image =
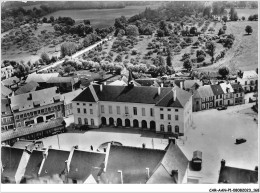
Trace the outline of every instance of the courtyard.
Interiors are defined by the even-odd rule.
[[[203,178],[199,183],[217,183],[221,159],[225,159],[228,166],[239,167],[253,170],[258,164],[258,139],[257,114],[252,111],[251,108],[253,104],[246,104],[242,105],[228,107],[228,110],[219,111],[215,109],[193,113],[193,127],[188,130],[185,135],[178,140],[178,144],[190,161],[192,159],[193,151],[197,150],[202,151],[203,163],[201,174]],[[90,151],[92,145],[94,151],[98,149],[100,145],[106,142],[114,141],[119,142],[126,146],[142,147],[145,143],[146,148],[163,149],[167,146],[168,140],[163,135],[140,129],[128,128],[123,128],[103,127],[100,129],[94,129],[86,132],[78,133],[66,133],[53,136],[42,139],[45,147],[51,145],[52,148],[70,150],[73,145],[78,145],[78,149]],[[247,141],[244,143],[239,145],[235,144],[235,139],[243,136]],[[73,122],[73,117],[69,117],[70,122]]]

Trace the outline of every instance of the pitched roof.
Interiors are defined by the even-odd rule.
[[[232,84],[231,85],[235,93],[238,92],[244,92],[244,90],[242,86],[240,85],[242,84],[236,83]]]
[[[174,180],[173,179],[165,168],[161,163],[156,169],[153,174],[148,180],[146,183],[149,184],[175,184]]]
[[[48,152],[47,158],[44,163],[43,166],[42,171],[41,169],[40,177],[43,176],[51,176],[55,174],[61,174],[64,172],[65,168],[65,162],[68,158],[70,153],[70,151],[58,150],[53,149],[49,149]]]
[[[74,80],[73,77],[52,77],[50,78],[45,82],[50,83],[70,83]]]
[[[205,85],[200,87],[197,89],[197,90],[199,94],[200,97],[203,98],[214,96],[214,94],[210,85]]]
[[[256,71],[252,70],[248,71],[244,71],[243,73],[243,77],[241,78],[246,79],[258,78],[258,73],[257,75]]]
[[[50,87],[52,88],[42,89],[44,90],[33,91],[29,93],[22,94],[14,96],[11,97],[11,107],[14,111],[14,109],[19,109],[19,111],[21,111],[34,108],[34,103],[40,104],[40,106],[43,106],[54,103],[54,97],[61,94],[57,93],[56,94],[57,88],[58,87]],[[32,99],[30,100],[27,99],[30,97],[31,94]]]
[[[224,94],[224,93],[221,86],[217,84],[213,85],[210,85],[212,90],[215,96],[216,95],[220,95]]]
[[[26,80],[27,83],[33,81],[38,82],[36,83],[41,82],[47,82],[50,78],[54,77],[58,77],[59,75],[59,73],[38,73],[40,74],[36,73],[31,73],[33,74],[29,74]]]
[[[10,106],[10,102],[9,99],[5,98],[2,98],[1,101],[1,114],[3,114],[3,113],[7,115],[11,115],[12,114]]]
[[[16,173],[24,150],[10,147],[2,146],[1,149],[1,161],[3,169],[3,171],[2,175],[9,178],[13,183],[15,180],[15,175]]]
[[[199,80],[185,80],[184,83],[184,85],[183,85],[185,89],[191,88],[195,86],[195,85],[202,86],[202,82]]]
[[[45,151],[33,150],[31,154],[26,167],[25,170],[24,176],[28,178],[32,177],[36,177],[38,174],[43,158],[43,152]]]
[[[76,180],[80,180],[84,181],[91,175],[93,176],[96,181],[97,179],[97,174],[98,174],[100,170],[102,170],[104,166],[104,162],[106,154],[102,153],[93,152],[89,152],[77,150],[74,150],[74,151],[70,165],[70,169],[68,174],[68,178],[74,179]]]
[[[136,79],[134,80],[142,86],[152,86],[159,87],[159,85],[157,81],[159,80],[155,78],[149,78],[145,79]]]
[[[9,130],[2,133],[1,134],[1,138],[2,142],[6,141],[7,140],[16,138],[24,136],[41,131],[42,131],[53,128],[62,126],[62,122],[63,120],[62,118],[58,118],[53,120],[52,120],[46,123],[46,122],[36,124],[30,127],[19,127],[15,129],[17,130]]]
[[[13,77],[11,77],[2,81],[2,84],[6,86],[10,86],[14,84],[15,84],[14,81],[18,82],[21,80],[15,76]]]
[[[227,89],[229,89],[229,92],[234,92],[234,91],[230,83],[221,83],[220,85],[222,89],[225,94],[227,93]]]
[[[78,89],[78,90],[73,91],[66,93],[65,93],[61,95],[64,100],[64,103],[65,105],[71,103],[73,99],[79,95],[83,90],[82,89]]]
[[[221,183],[241,184],[254,183],[258,183],[258,172],[256,171],[239,168],[224,166],[225,167],[221,167],[220,171],[219,178],[218,182]]]
[[[160,100],[159,106],[163,106],[180,107],[184,105],[188,100],[191,96],[191,94],[183,90],[176,88],[177,92],[177,99],[174,103],[172,99],[172,94],[170,94],[173,88],[168,87],[164,87],[160,88],[162,93],[158,96],[158,88],[152,87],[120,86],[116,86],[102,85],[102,92],[99,85],[91,85],[78,95],[73,101],[91,102],[95,102],[94,96],[93,96],[92,92],[94,88],[96,94],[99,101],[110,101],[121,102],[138,103],[153,104],[157,104]],[[93,87],[91,90],[90,87]]]
[[[35,89],[40,85],[36,82],[32,81],[30,82],[29,82],[15,91],[15,95],[17,95],[27,93],[33,91],[37,90]]]
[[[121,170],[123,175],[123,182],[126,183],[137,184],[146,182],[148,177],[146,168],[149,168],[150,174],[161,160],[165,154],[165,150],[157,150],[153,149],[141,148],[122,146],[111,145],[107,165],[106,172],[102,174],[101,178],[107,183],[121,183],[120,174],[117,170]]]
[[[5,96],[9,96],[12,92],[12,90],[6,87],[2,84],[1,85],[1,94]]]

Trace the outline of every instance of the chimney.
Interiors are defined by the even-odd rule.
[[[118,170],[118,173],[120,173],[121,183],[122,185],[123,183],[123,177],[122,170]]]
[[[103,86],[104,85],[100,84],[100,89],[101,93],[103,90]]]
[[[104,82],[104,85],[106,85],[106,82]]]
[[[27,99],[28,100],[32,100],[32,94],[30,92],[29,95]]]
[[[173,137],[169,137],[168,140],[169,145],[171,143],[176,144],[176,140],[175,142],[176,139]]]
[[[225,167],[225,160],[223,158],[221,161],[221,168],[224,167]]]
[[[147,176],[149,180],[150,176],[149,168],[146,168],[147,172]]]
[[[161,83],[161,87],[163,87],[163,83]]]
[[[142,145],[143,148],[146,148],[146,144],[144,142]]]
[[[180,88],[183,89],[183,82],[181,80],[180,84]]]
[[[255,171],[258,171],[258,166],[255,166]]]
[[[161,93],[161,87],[158,87],[158,95],[162,94]]]
[[[173,101],[176,101],[176,89],[174,88],[172,89],[173,95]]]
[[[178,184],[178,170],[172,170],[172,177],[176,184],[177,182]]]

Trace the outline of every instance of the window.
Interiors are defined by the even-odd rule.
[[[90,114],[93,114],[93,109],[90,109]]]
[[[172,132],[172,126],[170,125],[168,125],[168,132]]]
[[[171,111],[171,109],[167,109],[167,111]]]
[[[199,103],[199,101],[196,101],[197,106]],[[176,109],[175,108],[175,110],[176,110]]]
[[[216,95],[216,99],[218,99],[218,95]]]
[[[205,109],[205,104],[202,104],[202,109]]]
[[[136,115],[137,115],[137,107],[133,107],[133,114]]]
[[[77,108],[77,113],[80,113],[80,108]]]
[[[105,113],[104,109],[104,105],[101,105],[101,113]]]
[[[79,103],[76,104],[79,105]]]
[[[91,125],[94,125],[94,119],[91,119]]]
[[[220,100],[222,97],[222,95],[220,95]]]
[[[178,112],[178,109],[175,109],[175,112]]]
[[[24,115],[24,118],[28,117],[27,116],[26,112]]]
[[[23,118],[23,114],[22,115],[21,113],[20,118]]]
[[[213,104],[214,103],[210,102],[210,107],[214,106],[213,105]]]
[[[145,108],[142,108],[142,116],[145,116]]]
[[[172,115],[168,114],[168,120],[171,120],[171,116]]]
[[[127,106],[125,106],[125,114],[129,114],[129,110]]]
[[[220,101],[220,105],[222,105],[222,101]]]
[[[112,106],[109,106],[109,114],[112,114]]]
[[[85,115],[87,112],[85,108],[83,110]]]
[[[78,124],[82,124],[82,121],[80,117],[78,119]]]
[[[175,115],[175,120],[178,121],[178,115]]]
[[[41,109],[41,113],[44,113],[44,109]]]
[[[19,119],[19,115],[17,115],[16,114],[15,119]]]
[[[115,107],[117,108],[117,114],[120,115],[120,106]]]
[[[205,98],[202,98],[202,102],[205,102]]]
[[[160,111],[163,111],[163,108],[160,108]]]
[[[89,104],[89,106],[92,106],[92,104]]]
[[[88,121],[87,118],[84,118],[84,124],[87,125],[88,125]]]
[[[177,124],[175,127],[175,133],[179,133],[179,126]]]
[[[52,111],[54,111],[54,107],[52,105],[51,110]]]
[[[164,120],[162,119],[164,119],[164,115],[162,114],[160,114],[160,119]]]
[[[83,103],[83,106],[86,106],[86,103]]]
[[[160,127],[160,131],[163,132],[164,132],[164,125],[161,124]]]
[[[245,85],[247,85],[247,81],[245,81]]]
[[[153,118],[154,114],[153,108],[150,108],[150,116],[152,116]]]

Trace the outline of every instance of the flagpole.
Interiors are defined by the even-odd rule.
[[[59,136],[58,135],[60,134],[57,134],[58,144],[60,150]]]

